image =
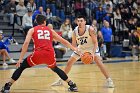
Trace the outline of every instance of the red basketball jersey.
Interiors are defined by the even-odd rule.
[[[34,44],[34,49],[33,53],[29,56],[27,58],[28,62],[30,66],[33,66],[41,64],[47,64],[50,68],[55,66],[56,64],[55,54],[54,49],[52,44],[52,40],[53,38],[51,30],[47,27],[45,26],[39,26],[41,25],[34,27],[34,32],[32,36],[32,37]]]
[[[48,27],[44,26],[39,26],[41,25],[34,27],[34,33],[32,37],[34,44],[34,50],[40,49],[44,49],[51,50],[53,48],[52,45],[52,33],[51,31]]]

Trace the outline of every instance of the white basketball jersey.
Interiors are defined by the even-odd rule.
[[[74,30],[75,35],[76,33],[76,41],[78,45],[78,48],[83,49],[92,48],[92,50],[94,46],[93,45],[92,39],[89,33],[89,31],[90,25],[86,25],[86,27],[85,31],[83,35],[79,35],[78,31],[79,32],[78,27],[77,26]]]

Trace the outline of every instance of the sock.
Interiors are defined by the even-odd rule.
[[[72,86],[76,83],[74,83],[70,80],[68,83],[69,86]]]
[[[7,83],[9,87],[13,84],[10,82]]]

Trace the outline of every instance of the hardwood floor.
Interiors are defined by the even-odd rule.
[[[105,78],[96,65],[97,64],[84,65],[80,63],[74,65],[70,73],[68,74],[69,78],[71,78],[77,84],[79,91],[78,93],[140,93],[140,88],[139,90],[140,82],[140,62],[116,62],[114,63],[105,63],[106,66],[114,82],[115,86],[115,88],[108,88],[104,87],[106,79]],[[40,66],[32,68],[26,69],[22,74],[19,80],[15,82],[11,88],[11,92],[9,93],[70,93],[67,91],[68,86],[67,83],[63,82],[64,85],[60,86],[51,86],[52,83],[58,79],[58,76],[49,69],[47,68],[43,65],[44,66]],[[4,84],[11,76],[15,69],[14,70],[14,66],[9,66],[9,69],[4,70],[0,70],[0,89]],[[66,63],[64,62],[62,63],[58,63],[58,66],[63,69],[64,69]]]

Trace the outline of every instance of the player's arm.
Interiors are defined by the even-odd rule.
[[[71,48],[73,51],[77,51],[77,48],[76,48],[70,44],[67,40],[64,39],[60,36],[53,30],[52,29],[53,39],[54,39],[58,41],[67,47]]]
[[[34,28],[31,28],[28,32],[26,38],[22,47],[22,50],[19,58],[19,62],[21,62],[28,48],[28,46],[32,37],[33,31],[34,33]]]
[[[73,30],[72,37],[72,45],[75,47],[77,47],[76,36],[75,32]]]
[[[97,35],[95,31],[94,32],[94,28],[90,26],[89,32],[92,39],[94,45],[93,52],[94,54],[96,51],[96,50],[98,47]]]

